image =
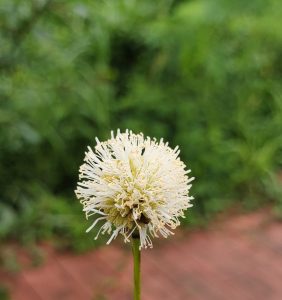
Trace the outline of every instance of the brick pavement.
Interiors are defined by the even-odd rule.
[[[155,240],[154,249],[142,251],[142,300],[177,300],[181,299],[202,300],[206,299],[211,300],[282,300],[282,223],[274,220],[269,212],[261,211],[252,214],[236,216],[212,224],[209,229],[193,231],[182,230],[168,240]],[[11,300],[127,300],[131,299],[132,283],[131,284],[132,268],[130,247],[124,247],[120,242],[116,242],[112,245],[103,247],[80,256],[67,253],[57,253],[51,249],[47,250],[47,258],[43,266],[36,268],[27,268],[15,275],[9,275],[0,270],[0,277],[11,287]]]

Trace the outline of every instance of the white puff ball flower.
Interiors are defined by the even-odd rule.
[[[86,216],[99,215],[87,230],[88,232],[101,221],[103,223],[95,239],[99,236],[100,232],[111,234],[107,244],[111,242],[118,234],[122,234],[126,243],[132,235],[140,236],[140,248],[152,247],[151,238],[161,235],[165,238],[174,233],[171,230],[176,228],[180,223],[179,218],[184,217],[184,211],[193,205],[189,202],[194,198],[188,195],[193,177],[189,178],[188,174],[191,170],[186,170],[186,166],[178,157],[180,152],[178,146],[172,150],[162,139],[158,142],[155,138],[145,137],[142,133],[136,134],[127,130],[123,133],[118,130],[115,137],[113,131],[109,140],[101,142],[96,138],[97,144],[93,151],[89,146],[85,156],[84,163],[79,170],[79,182],[75,192],[77,197],[83,205]]]

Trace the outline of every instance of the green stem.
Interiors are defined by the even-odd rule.
[[[134,262],[134,300],[138,300],[142,299],[140,297],[141,292],[140,291],[140,265],[141,257],[139,248],[140,244],[140,239],[136,237],[133,237],[132,240],[132,250]]]

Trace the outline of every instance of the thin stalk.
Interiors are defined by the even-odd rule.
[[[141,257],[139,248],[140,244],[140,241],[139,237],[133,237],[132,240],[132,249],[134,264],[134,300],[139,300],[141,299],[140,294],[141,294],[140,283],[140,267]]]

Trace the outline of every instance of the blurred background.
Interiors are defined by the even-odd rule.
[[[110,130],[129,129],[169,141],[171,146],[180,145],[181,156],[196,178],[192,191],[196,199],[184,224],[190,228],[206,227],[217,215],[233,210],[245,212],[265,207],[278,218],[282,216],[281,168],[282,164],[282,2],[278,0],[254,0],[250,1],[206,0],[103,0],[0,0],[0,236],[2,265],[9,270],[18,270],[10,245],[28,248],[37,261],[39,256],[36,245],[51,240],[55,248],[81,252],[96,246],[102,241],[93,241],[93,236],[83,234],[89,224],[84,219],[79,202],[74,195],[78,172],[87,145],[94,145],[96,135],[101,140],[109,138]]]

